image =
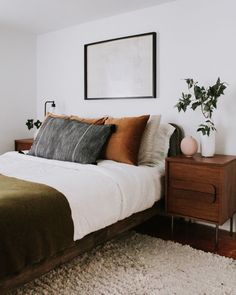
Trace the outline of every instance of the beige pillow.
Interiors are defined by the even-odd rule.
[[[153,138],[153,150],[152,161],[151,161],[147,163],[142,163],[142,165],[155,166],[159,166],[161,171],[164,172],[165,164],[165,158],[167,157],[170,144],[170,139],[175,129],[173,126],[167,123],[161,123],[158,129],[158,131],[155,138]]]
[[[143,165],[152,166],[153,164],[153,159],[155,158],[156,150],[156,141],[157,141],[159,125],[160,125],[161,115],[151,115],[148,121],[145,129],[143,134],[140,146],[138,160],[139,165]]]
[[[112,124],[116,125],[116,131],[113,133],[105,146],[103,155],[105,159],[113,160],[119,162],[135,165],[139,164],[138,163],[138,154],[142,136],[149,118],[149,115],[142,116],[136,117],[112,118],[108,118],[105,122],[105,124]]]
[[[59,118],[65,119],[69,119],[71,117],[67,115],[56,114],[48,112],[47,113],[45,119],[48,117]]]

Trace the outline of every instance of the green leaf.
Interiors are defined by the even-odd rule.
[[[38,130],[42,124],[43,123],[39,120],[37,120],[34,124],[34,125]]]
[[[212,101],[212,105],[216,110],[217,106],[217,99],[213,99]]]
[[[28,119],[25,125],[27,126],[28,130],[32,129],[34,127],[33,122],[35,120],[31,119]]]
[[[193,79],[188,79],[190,78],[186,79],[185,78],[187,85],[188,83],[188,87],[189,89],[192,88],[192,87],[194,83]]]
[[[182,108],[185,113],[187,109],[187,105],[185,103],[182,107]]]
[[[210,109],[208,105],[206,105],[208,104],[204,105],[204,109],[203,107],[204,111],[208,112]]]
[[[213,124],[211,120],[209,120],[209,119],[204,122],[209,123]],[[205,126],[205,125],[204,124],[204,126]]]
[[[195,102],[191,104],[193,105],[190,107],[194,110],[199,106],[202,104],[199,102]]]
[[[197,100],[200,100],[202,98],[203,94],[201,88],[199,86],[195,85],[194,88],[194,94]]]
[[[197,132],[202,131],[205,129],[200,127],[197,129]]]

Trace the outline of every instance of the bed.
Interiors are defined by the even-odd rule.
[[[14,152],[9,152],[0,157],[0,173],[8,178],[7,181],[13,177],[23,182],[16,185],[25,186],[24,181],[36,183],[36,187],[28,189],[37,189],[37,183],[51,187],[65,195],[68,201],[73,222],[73,231],[66,227],[68,222],[64,222],[62,217],[58,217],[58,226],[52,225],[52,232],[64,227],[69,235],[61,237],[61,248],[56,248],[52,251],[53,247],[51,237],[48,233],[42,233],[49,236],[47,242],[49,246],[46,252],[42,254],[42,244],[39,252],[30,263],[20,262],[14,273],[9,272],[3,273],[0,277],[0,290],[1,294],[19,286],[49,271],[55,267],[94,247],[139,224],[158,213],[160,200],[163,195],[163,173],[158,167],[134,166],[107,160],[99,160],[97,165],[86,165],[34,157]],[[175,155],[180,153],[180,141],[183,135],[182,129],[175,125],[175,131],[171,137],[170,142],[169,155]],[[49,214],[59,216],[55,203],[47,204],[51,210]],[[34,241],[34,235],[28,239]],[[68,243],[64,243],[68,237]]]

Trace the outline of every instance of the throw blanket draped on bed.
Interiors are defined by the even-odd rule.
[[[48,186],[1,175],[0,176],[0,278],[10,275],[19,271],[26,266],[36,263],[72,245],[73,241],[73,224],[70,207],[66,198],[58,191]]]

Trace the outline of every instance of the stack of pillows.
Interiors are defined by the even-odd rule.
[[[137,165],[156,166],[162,164],[168,152],[170,138],[175,129],[171,124],[160,124],[161,115],[155,115],[152,116],[146,115],[135,117],[114,118],[110,117],[105,117],[93,119],[82,118],[77,116],[62,116],[49,113],[44,121],[28,154],[34,156],[57,160],[75,162],[85,164],[95,164],[98,159],[106,159],[133,165]]]

